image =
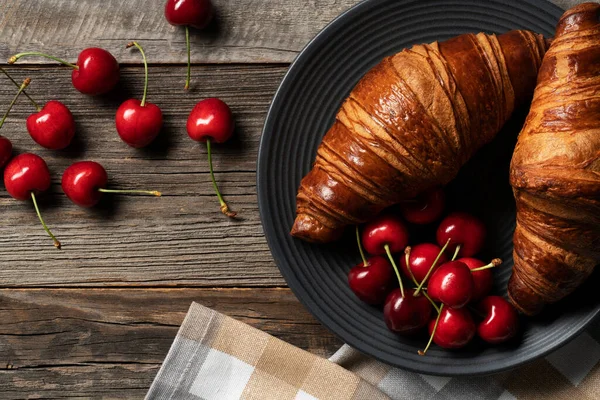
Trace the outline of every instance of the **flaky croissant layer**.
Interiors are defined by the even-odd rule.
[[[529,315],[539,312],[545,304],[556,302],[571,292],[589,276],[600,261],[600,3],[585,3],[568,10],[560,19],[555,37],[542,63],[529,115],[519,137],[511,165],[511,180],[517,204],[517,226],[514,238],[514,269],[509,284],[509,296],[517,308]]]
[[[517,106],[530,100],[546,45],[542,36],[526,31],[512,31],[501,35],[469,34],[458,36],[447,41],[415,46],[385,59],[365,75],[353,90],[338,112],[335,123],[326,134],[318,150],[316,160],[310,173],[302,180],[297,198],[297,216],[291,234],[311,242],[327,242],[337,239],[347,225],[365,222],[385,208],[433,187],[446,184],[456,176],[460,168],[479,148],[493,139]]]

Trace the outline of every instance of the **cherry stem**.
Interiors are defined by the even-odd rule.
[[[32,80],[30,78],[26,78],[20,86],[18,91],[12,100],[0,123],[0,127],[1,129],[12,108],[16,102],[18,98],[23,91],[29,84]]]
[[[53,239],[54,245],[57,249],[61,249],[61,244],[58,240],[52,233],[45,223],[42,217],[39,209],[37,203],[35,195],[32,191],[31,196],[34,206],[35,209],[39,219],[44,229],[51,238]]]
[[[24,90],[23,89],[22,94],[26,96],[38,111],[42,110],[39,106],[31,96]],[[10,81],[19,89],[21,85],[16,81],[2,68],[0,68],[0,71],[5,74]]]
[[[416,279],[413,273],[409,263],[411,248],[412,247],[408,246],[405,249],[405,262],[411,278],[416,286],[420,285],[419,284]]]
[[[150,195],[158,197],[162,196],[161,192],[157,191],[135,190],[123,190],[109,189],[99,188],[98,191],[104,193],[128,194],[135,194]]]
[[[184,89],[189,89],[190,82],[191,78],[191,55],[190,44],[189,31],[189,27],[185,26],[186,39],[187,55],[187,75]]]
[[[402,279],[396,264],[391,253],[390,248],[388,244],[385,244],[384,248],[385,248],[386,253],[392,265],[398,279],[401,293],[401,295],[404,299],[405,296]]]
[[[235,212],[230,210],[227,204],[224,200],[218,188],[214,174],[212,161],[211,144],[211,140],[207,138],[206,143],[207,147],[208,159],[210,174],[212,182],[214,188],[220,203],[220,208],[222,213],[231,218],[233,218],[238,214]]]
[[[360,226],[356,225],[356,238],[359,251],[360,252],[361,258],[363,261],[363,267],[369,266],[367,261],[361,244],[359,227]]]
[[[471,270],[471,272],[481,271],[484,270],[496,267],[502,264],[502,260],[499,258],[495,258],[488,264],[481,267],[476,268]]]
[[[77,65],[70,63],[64,60],[44,53],[38,52],[25,52],[17,54],[9,58],[8,63],[9,64],[13,64],[19,59],[25,56],[38,56],[47,58],[58,62],[62,64],[70,67],[74,69],[80,69]]]
[[[418,286],[415,292],[414,293],[415,296],[419,294],[419,293],[423,287],[425,282],[426,282],[433,270],[436,264],[439,260],[441,256],[442,255],[449,244],[450,242],[450,238],[442,248],[438,254],[436,258],[432,264],[426,275],[422,281]]]
[[[407,246],[405,250],[405,261],[412,280],[414,282],[415,286],[418,286],[418,283],[410,267],[409,260],[410,253],[411,251],[411,247]],[[439,313],[440,309],[439,308],[427,293],[423,290],[422,294],[425,296],[434,308]],[[414,293],[413,296],[415,295]]]
[[[439,307],[438,315],[435,322],[434,327],[430,336],[430,338],[424,350],[423,351],[419,350],[418,353],[419,355],[424,356],[429,348],[432,342],[438,326],[441,315],[441,312],[443,308],[443,304]]]
[[[129,48],[135,46],[140,52],[142,56],[144,65],[144,71],[145,75],[144,80],[144,87],[143,96],[140,104],[142,107],[145,106],[147,94],[148,80],[148,66],[146,56],[144,51],[142,47],[135,41],[134,41],[127,44],[126,48]]]
[[[461,247],[460,243],[456,248],[452,258],[451,261],[454,261],[458,255],[459,251],[460,252]]]

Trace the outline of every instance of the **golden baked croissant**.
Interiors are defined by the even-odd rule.
[[[571,292],[589,276],[600,260],[600,3],[585,3],[568,10],[562,17],[558,25],[556,35],[542,63],[531,108],[514,153],[511,165],[511,180],[517,204],[517,225],[514,237],[514,270],[508,285],[509,296],[515,306],[526,314],[532,315],[540,311],[544,304],[556,302]]]
[[[297,216],[291,234],[311,242],[327,242],[337,239],[347,225],[365,222],[385,208],[433,187],[446,184],[456,176],[461,166],[482,146],[492,140],[517,106],[530,100],[535,86],[536,78],[546,47],[543,37],[527,31],[512,31],[501,35],[473,34],[461,35],[446,41],[416,46],[386,58],[363,77],[343,104],[334,123],[320,145],[313,168],[303,179],[297,197]]]

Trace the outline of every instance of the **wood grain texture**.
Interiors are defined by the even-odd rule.
[[[256,196],[255,173],[258,146],[263,122],[271,99],[286,69],[282,66],[213,66],[194,67],[197,86],[191,93],[179,88],[182,68],[150,67],[149,100],[162,108],[165,121],[163,132],[149,149],[135,150],[121,142],[114,127],[114,115],[119,104],[129,96],[140,97],[143,83],[142,68],[134,67],[124,68],[120,89],[109,97],[93,98],[79,94],[71,85],[63,68],[30,69],[13,67],[9,70],[19,81],[29,75],[33,80],[28,92],[41,102],[54,98],[61,100],[72,110],[77,124],[76,140],[68,149],[58,152],[47,151],[35,144],[26,132],[24,119],[33,109],[25,98],[21,98],[2,130],[2,134],[12,140],[17,152],[33,151],[46,159],[53,174],[53,184],[48,194],[41,197],[42,211],[47,222],[65,246],[62,251],[55,250],[38,222],[31,202],[19,202],[9,197],[4,188],[0,189],[0,287],[42,286],[118,286],[122,285],[241,286],[282,286],[284,282],[273,262],[260,225]],[[230,143],[214,146],[214,163],[218,182],[232,209],[239,212],[240,220],[231,220],[221,214],[210,182],[205,147],[188,139],[185,127],[188,114],[198,99],[216,95],[232,106],[237,125],[235,137]],[[109,174],[109,187],[161,190],[163,198],[106,195],[98,207],[88,210],[77,207],[64,196],[60,187],[60,174],[71,162],[87,159],[102,162]],[[0,104],[8,104],[15,91],[0,75]]]
[[[86,47],[102,47],[110,51],[122,62],[140,62],[139,56],[123,48],[129,40],[139,40],[146,47],[150,63],[180,63],[186,61],[184,28],[172,27],[164,18],[164,0],[81,0],[76,2],[69,0],[11,0],[0,2],[0,60],[6,60],[10,55],[23,51],[42,50],[74,61],[79,51]],[[290,62],[314,35],[339,14],[359,0],[316,0],[304,1],[282,0],[213,0],[216,10],[216,18],[213,24],[203,31],[191,32],[193,62],[198,63],[214,62],[218,63],[231,62],[241,63]],[[48,60],[30,58],[28,62],[48,63]]]
[[[313,319],[300,305],[288,289],[81,289],[6,289],[0,291],[0,397],[5,400],[21,398],[142,398],[153,380],[192,301],[205,305],[271,334],[301,348],[323,356],[329,356],[341,343]]]

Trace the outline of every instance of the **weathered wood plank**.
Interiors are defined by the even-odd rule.
[[[120,102],[130,95],[141,95],[143,80],[141,67],[124,68],[121,89],[109,98],[99,99],[81,95],[72,88],[62,68],[10,69],[15,78],[33,77],[29,93],[41,101],[57,97],[70,107],[77,122],[77,142],[65,151],[57,152],[43,150],[32,141],[25,129],[24,119],[32,110],[25,98],[21,99],[2,130],[2,134],[11,139],[19,152],[34,151],[46,159],[53,173],[53,185],[48,195],[41,199],[46,220],[64,244],[62,252],[55,250],[39,225],[30,203],[14,201],[0,188],[0,286],[161,285],[216,286],[282,286],[284,282],[274,264],[262,233],[256,201],[255,177],[256,159],[262,125],[272,96],[286,68],[275,66],[212,66],[193,68],[201,88],[191,94],[179,89],[179,70],[169,67],[152,67],[149,100],[162,106],[166,125],[156,144],[145,150],[132,149],[120,141],[114,127],[114,114]],[[210,181],[204,147],[191,141],[185,131],[187,115],[198,99],[216,95],[231,104],[238,127],[234,140],[227,144],[215,146],[214,161],[219,183],[232,208],[240,213],[241,220],[233,221],[220,214]],[[99,161],[108,169],[111,187],[162,190],[164,198],[105,196],[105,201],[94,210],[84,210],[70,203],[60,189],[60,174],[71,163],[82,158]],[[15,90],[0,77],[0,104],[8,104]]]
[[[5,60],[11,55],[21,51],[42,50],[74,61],[79,51],[86,47],[94,46],[108,49],[122,62],[140,62],[139,55],[126,50],[124,46],[129,40],[139,39],[146,48],[150,61],[154,63],[180,63],[186,61],[184,29],[169,26],[164,17],[164,0],[105,0],[82,0],[75,2],[67,0],[46,0],[42,1],[13,0],[0,2],[0,59]],[[204,31],[195,31],[191,33],[193,62],[250,62],[254,63],[275,62],[290,62],[311,38],[332,19],[359,0],[316,0],[307,1],[279,0],[213,0],[217,16],[214,24]],[[41,59],[30,62],[49,62]]]
[[[191,302],[195,301],[224,313],[311,352],[324,356],[330,355],[341,343],[307,313],[288,289],[85,289],[34,289],[8,290],[0,290],[0,391],[2,399],[32,398],[103,397],[114,398],[141,398],[148,389],[166,354]]]

